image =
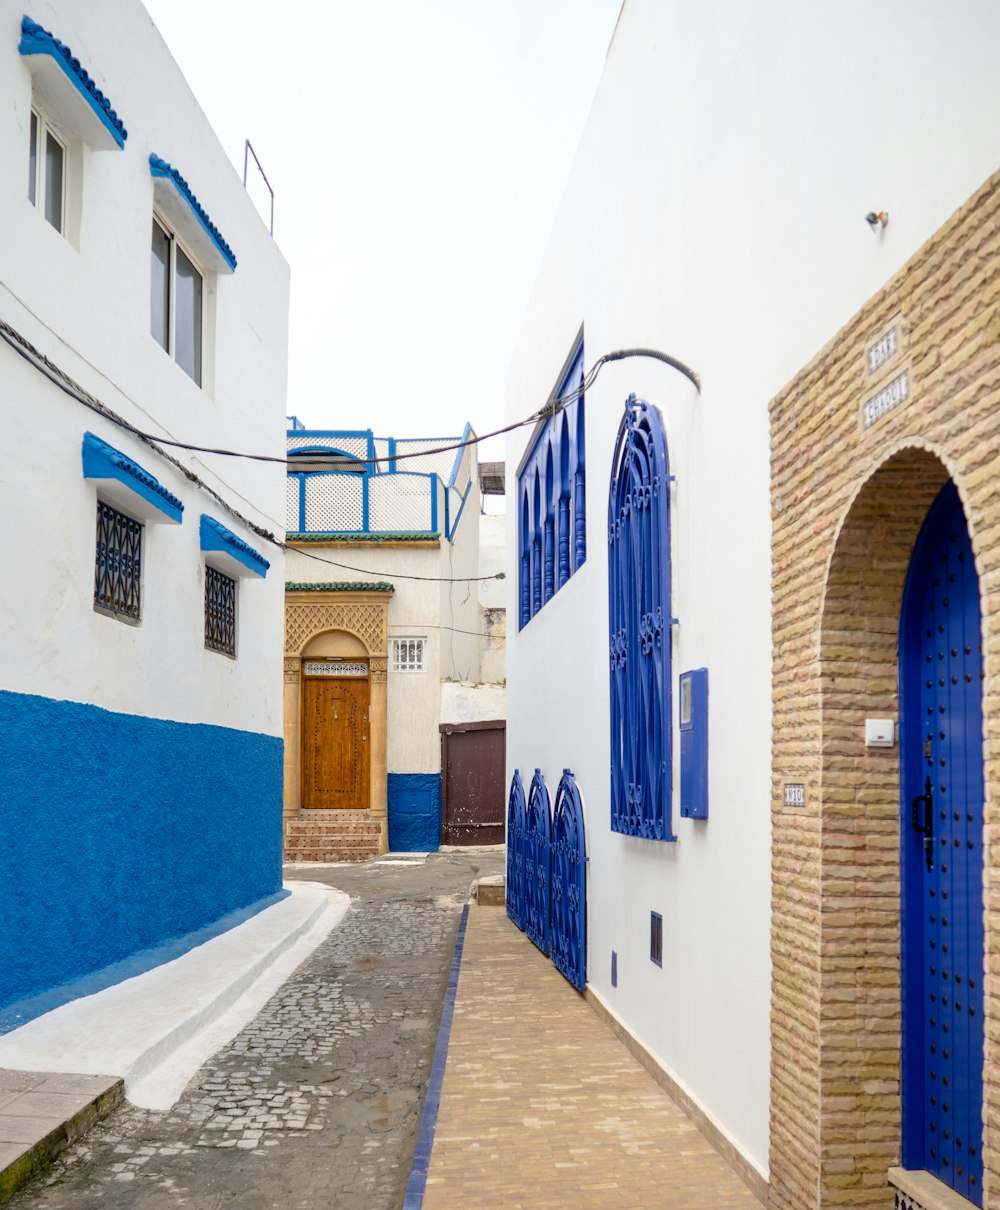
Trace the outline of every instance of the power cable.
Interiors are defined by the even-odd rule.
[[[7,323],[0,319],[0,337],[17,353],[52,383],[71,398],[141,441],[184,475],[186,479],[206,492],[231,516],[264,541],[287,553],[292,547],[280,540],[270,531],[247,518],[193,471],[160,447],[161,443],[178,445],[142,431],[87,391]],[[422,576],[394,571],[386,572],[360,567],[329,559],[311,552],[299,550],[304,556],[331,566],[372,576],[443,583],[463,583],[506,579],[506,573],[500,572],[490,576],[454,577]]]
[[[161,447],[167,446],[188,451],[288,465],[288,459],[270,455],[248,454],[221,448],[199,446],[148,433],[135,426],[87,391],[8,323],[0,318],[0,335],[11,348],[67,395],[141,441],[181,472],[187,479],[205,491],[230,515],[263,540],[286,552],[292,548],[268,530],[245,517],[199,476]],[[564,396],[552,399],[530,416],[489,433],[433,448],[394,455],[391,459],[357,459],[365,464],[427,456],[461,449],[552,417],[571,403],[580,398],[592,387],[603,365],[631,357],[651,358],[672,367],[689,379],[700,393],[700,377],[681,361],[657,349],[639,347],[617,350],[600,356],[585,375],[579,387]],[[446,583],[467,583],[506,579],[503,571],[489,576],[450,577],[425,576],[396,572],[380,572],[330,559],[296,547],[300,554],[327,565],[372,576],[389,575],[397,579]]]

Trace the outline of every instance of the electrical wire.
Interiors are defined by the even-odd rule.
[[[138,439],[182,473],[186,479],[206,492],[231,516],[260,538],[286,553],[293,548],[279,539],[270,531],[247,518],[193,471],[160,447],[164,440],[140,430],[87,391],[7,323],[0,318],[0,337],[16,352],[54,385],[74,400]],[[371,576],[443,583],[465,583],[506,579],[506,573],[499,572],[489,576],[450,577],[416,575],[397,571],[385,572],[351,565],[299,549],[298,553],[327,565]]]
[[[390,457],[355,459],[361,465],[376,465],[382,462],[394,463],[405,460],[461,450],[549,418],[584,395],[593,385],[604,364],[628,358],[639,357],[656,360],[677,370],[690,380],[700,393],[701,387],[700,376],[683,362],[659,350],[643,347],[616,350],[600,356],[589,370],[578,388],[564,396],[552,399],[530,416],[482,435],[474,435],[468,439],[416,451],[396,453]],[[119,418],[118,422],[139,439],[187,451],[261,462],[287,464],[292,460],[285,456],[244,453],[220,447],[207,447],[147,433]],[[0,319],[0,335],[10,343],[17,342],[55,373],[69,382],[89,400],[87,407],[99,403],[65,375],[7,323]],[[106,415],[110,410],[104,411],[104,404],[96,408]]]
[[[340,569],[373,576],[384,575],[399,579],[445,583],[464,583],[504,580],[507,573],[499,572],[489,576],[450,577],[426,576],[397,572],[380,572],[348,564],[288,545],[268,530],[245,517],[199,476],[161,447],[167,446],[192,452],[213,454],[255,461],[288,464],[288,459],[270,455],[247,454],[222,448],[204,447],[151,434],[138,428],[87,391],[8,323],[0,318],[0,337],[24,359],[67,395],[144,443],[177,469],[190,481],[206,492],[230,515],[263,540],[286,552],[295,548],[303,556]],[[585,394],[593,385],[602,367],[611,362],[633,357],[643,357],[659,361],[677,370],[690,380],[700,393],[701,378],[681,361],[657,349],[639,347],[618,350],[599,356],[578,387],[566,395],[549,400],[546,405],[528,417],[483,435],[475,435],[467,440],[409,453],[396,454],[391,459],[357,459],[366,464],[427,456],[463,449],[489,439],[550,418]]]

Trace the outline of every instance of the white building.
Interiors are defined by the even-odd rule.
[[[281,556],[256,530],[280,533],[284,467],[187,451],[169,441],[283,455],[289,274],[285,264],[150,18],[137,0],[91,5],[41,0],[29,7],[0,0],[0,399],[4,428],[0,500],[7,527],[6,573],[0,584],[0,819],[7,871],[0,883],[0,1029],[164,958],[270,902],[281,892],[281,685],[278,643],[283,607]]]
[[[553,398],[572,396],[601,357],[616,350],[659,349],[700,376],[700,390],[684,373],[647,355],[607,362],[578,402],[569,402],[526,439],[516,431],[508,439],[508,780],[518,771],[526,794],[536,768],[554,800],[563,769],[571,769],[584,801],[586,872],[586,984],[594,1003],[650,1055],[709,1135],[769,1205],[837,1204],[837,1182],[875,1205],[891,1205],[884,1165],[877,1175],[787,1177],[835,1104],[786,1094],[796,1084],[780,1057],[772,1064],[772,813],[785,811],[772,789],[769,402],[1000,164],[1000,133],[985,118],[1000,102],[1000,10],[974,0],[953,5],[626,1],[507,377],[507,421],[520,420]],[[613,471],[638,469],[642,450],[657,449],[652,475],[637,474],[609,503]],[[794,902],[797,854],[788,844],[773,871]],[[534,904],[513,865],[511,890],[528,925]],[[840,1155],[829,1143],[800,1170],[811,1175]]]
[[[372,431],[311,430],[298,426],[288,430],[287,587],[285,662],[285,810],[287,855],[304,859],[359,858],[384,850],[435,850],[440,843],[494,843],[502,841],[504,717],[504,614],[495,576],[503,566],[494,517],[481,517],[474,435],[467,424],[461,437],[395,439],[376,437]]]

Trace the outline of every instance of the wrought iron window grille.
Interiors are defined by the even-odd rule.
[[[632,395],[627,400],[614,451],[609,496],[609,650],[611,714],[611,830],[654,840],[674,841],[671,816],[672,753],[671,744],[672,631],[670,569],[670,480],[665,436],[659,410]]]
[[[123,620],[137,622],[141,619],[141,595],[143,527],[141,523],[99,500],[97,506],[94,609]]]
[[[207,649],[236,658],[236,611],[237,581],[206,564],[205,571],[205,645]]]
[[[425,668],[425,648],[426,640],[422,638],[392,638],[392,671],[397,672],[422,672]]]

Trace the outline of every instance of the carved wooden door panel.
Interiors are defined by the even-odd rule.
[[[303,682],[303,774],[302,799],[303,807],[317,809],[369,809],[369,683],[367,679],[332,677],[306,677]]]

